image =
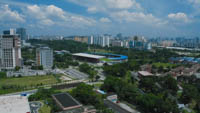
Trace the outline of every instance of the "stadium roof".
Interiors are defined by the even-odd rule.
[[[14,95],[12,96],[0,96],[0,112],[3,113],[26,113],[30,112],[30,109],[27,97],[18,95]]]
[[[85,57],[89,58],[100,59],[105,58],[105,56],[95,55],[84,53],[76,53],[72,55],[74,56]]]

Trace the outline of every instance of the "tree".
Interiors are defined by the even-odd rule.
[[[89,71],[93,69],[86,63],[84,63],[80,65],[79,68],[80,71],[88,74],[91,72]]]
[[[98,74],[95,78],[97,82],[100,78],[100,77]]]
[[[15,68],[15,71],[19,71],[20,69],[19,65],[18,67],[17,65]]]
[[[6,72],[0,72],[0,78],[6,78],[7,76]]]
[[[121,64],[117,64],[110,66],[104,66],[103,68],[106,75],[110,75],[118,77],[122,77],[126,75],[127,70],[126,66],[127,68],[127,65],[122,63]]]
[[[172,94],[176,95],[175,94],[177,93],[178,89],[178,84],[176,80],[171,76],[167,76],[163,78],[164,80],[164,84],[163,85],[166,89],[171,90]]]
[[[72,97],[74,97],[82,103],[86,105],[90,105],[88,104],[94,105],[98,105],[96,104],[100,103],[101,99],[93,90],[93,87],[84,83],[81,84],[76,87],[78,88],[73,89],[71,94],[74,96]]]
[[[182,99],[183,103],[188,104],[190,102],[191,102],[192,99],[197,100],[198,100],[199,94],[198,89],[194,86],[189,84],[185,84],[183,87],[183,92],[181,97],[181,101]]]
[[[97,74],[97,71],[95,70],[90,66],[86,63],[84,63],[80,65],[79,68],[80,71],[85,73],[89,75],[89,78],[93,81]]]

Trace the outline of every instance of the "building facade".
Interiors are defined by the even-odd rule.
[[[10,30],[2,32],[5,33],[1,36],[0,41],[0,63],[1,65],[0,64],[1,69],[13,69],[17,66],[21,67],[22,65],[21,48],[21,41],[19,37],[20,36],[15,33],[15,30],[12,29],[9,31]]]
[[[74,41],[75,41],[83,43],[88,43],[88,37],[76,36],[74,37]]]
[[[107,46],[108,48],[110,45],[110,36],[106,35],[102,35],[104,36],[97,36],[93,37],[93,44],[95,45],[99,45],[103,47]]]
[[[36,58],[37,66],[43,66],[43,68],[48,69],[52,68],[53,66],[53,50],[48,47],[42,47],[37,49],[36,50]]]

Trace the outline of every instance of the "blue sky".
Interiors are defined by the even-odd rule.
[[[109,34],[116,35],[117,33],[121,33],[126,36],[132,36],[136,35],[148,37],[178,37],[176,36],[193,37],[200,36],[200,0],[0,0],[0,30],[12,28],[23,27],[27,28],[28,33],[32,35],[81,35],[104,34]]]

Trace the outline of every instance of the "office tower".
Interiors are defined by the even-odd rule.
[[[36,58],[37,66],[43,66],[43,68],[48,69],[52,68],[53,64],[53,50],[48,47],[41,47],[37,49],[36,50]]]
[[[21,40],[27,40],[26,29],[24,28],[17,28],[16,33],[20,36]]]
[[[9,29],[11,30],[4,31],[3,34],[0,39],[0,65],[1,69],[13,69],[17,66],[21,67],[22,65],[21,48],[21,42],[19,37],[20,36],[16,34],[14,29]]]

